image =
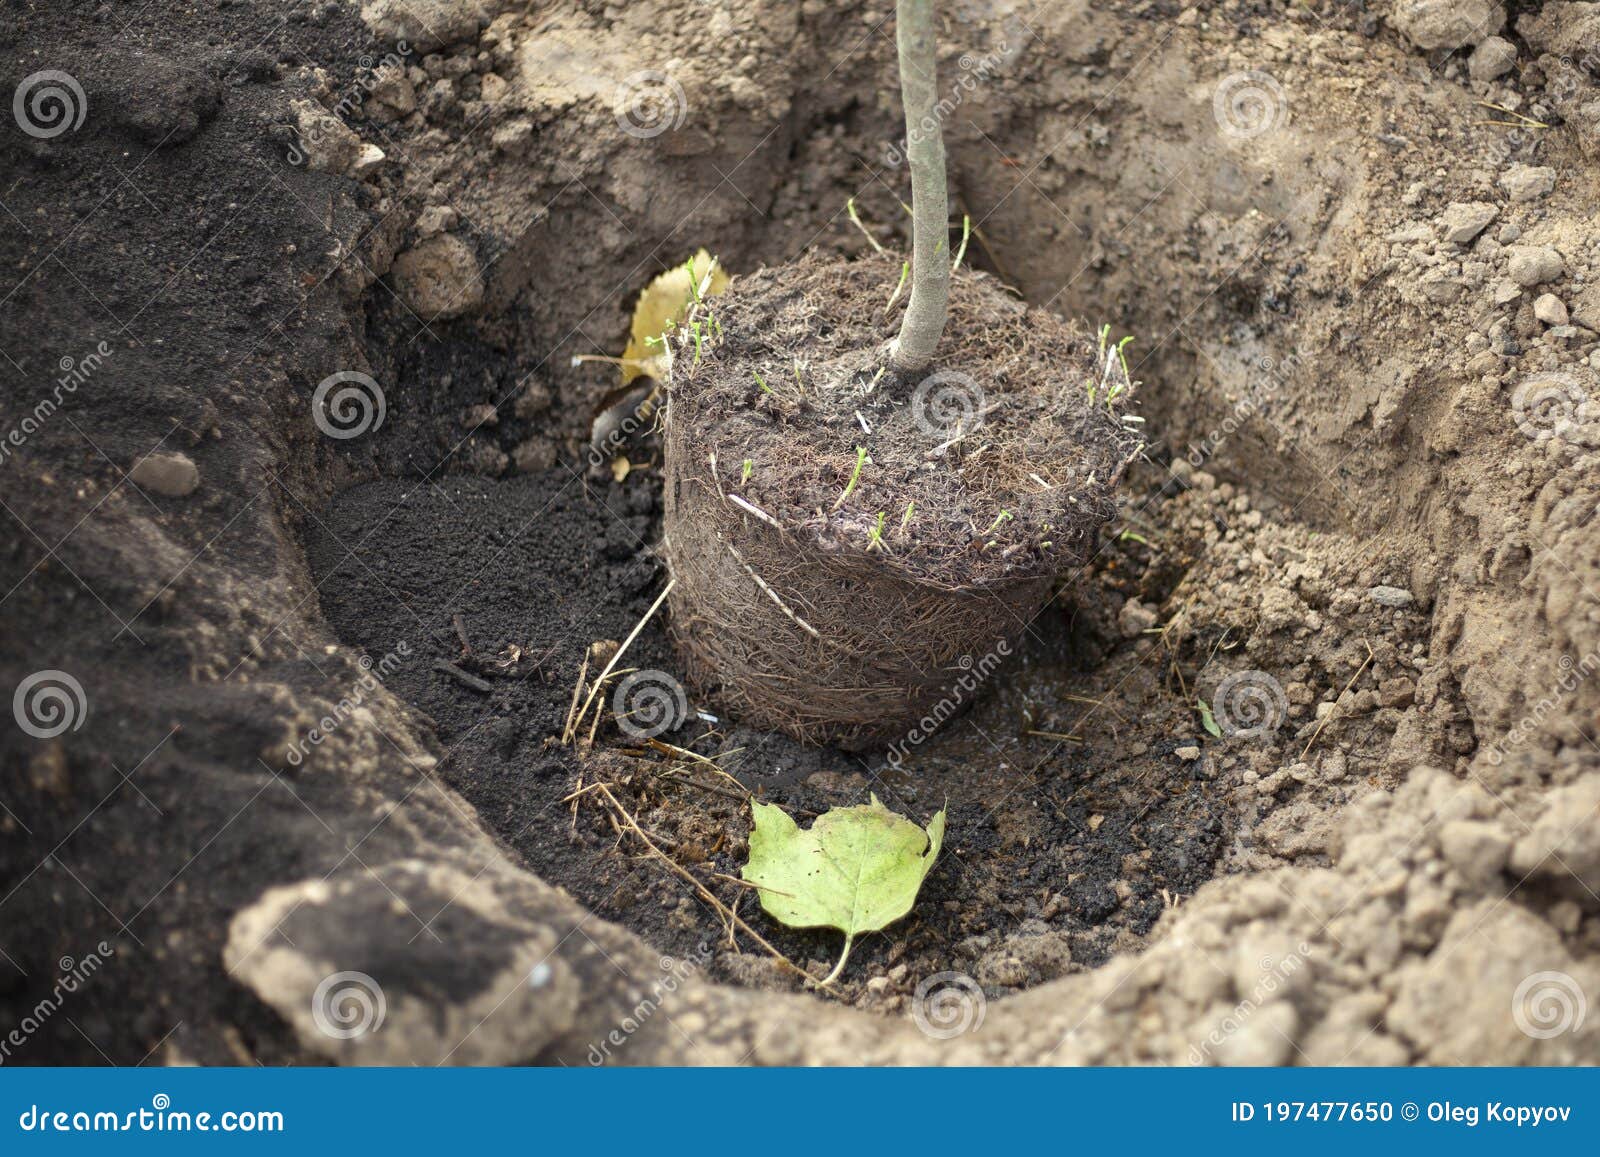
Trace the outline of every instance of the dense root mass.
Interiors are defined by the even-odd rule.
[[[1140,445],[1121,408],[1130,384],[1119,358],[1055,316],[1023,305],[979,273],[956,278],[945,345],[932,372],[907,378],[881,368],[884,333],[892,332],[899,267],[887,258],[849,262],[814,258],[737,280],[728,294],[701,308],[677,352],[666,414],[666,554],[674,579],[674,628],[694,679],[745,721],[851,747],[888,740],[934,711],[963,672],[1004,653],[1042,606],[1059,571],[1086,559],[1100,527],[1116,513],[1112,489]]]

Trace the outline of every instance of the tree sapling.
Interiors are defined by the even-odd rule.
[[[951,269],[948,253],[948,194],[942,127],[939,120],[933,0],[898,0],[896,36],[906,131],[906,154],[912,187],[913,242],[910,298],[889,358],[894,369],[906,374],[928,367],[946,326]]]
[[[1088,557],[1101,527],[1116,513],[1113,488],[1141,443],[1125,421],[1128,396],[1118,350],[1099,345],[1089,331],[1019,301],[989,276],[962,264],[971,221],[962,226],[962,251],[952,258],[932,0],[898,0],[896,29],[913,206],[909,263],[868,234],[855,257],[818,254],[735,279],[715,302],[716,325],[698,301],[677,334],[665,405],[665,557],[674,579],[671,626],[692,683],[743,722],[854,748],[894,740],[948,697],[949,672],[1011,640],[1047,600],[1061,570]],[[853,200],[845,210],[861,225]]]

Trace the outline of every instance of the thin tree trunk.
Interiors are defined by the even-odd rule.
[[[948,209],[945,154],[937,109],[936,50],[932,0],[897,0],[897,42],[913,200],[913,246],[910,299],[890,357],[895,370],[913,372],[928,366],[945,327],[951,266],[948,250]]]

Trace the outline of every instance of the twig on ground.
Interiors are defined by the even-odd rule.
[[[561,741],[564,745],[570,743],[574,727],[574,718],[586,681],[589,662],[589,653],[586,648],[583,658],[577,682],[574,687],[572,696],[562,733]]]
[[[596,697],[618,661],[641,632],[644,627],[664,603],[676,582],[675,578],[667,582],[660,594],[634,627],[597,678],[575,719],[572,726],[573,733],[580,727]]]
[[[675,772],[670,769],[661,776],[663,782],[688,786],[710,793],[742,802],[748,802],[751,797],[748,793],[740,793],[693,778],[681,772]]]
[[[463,670],[447,660],[437,659],[432,664],[433,669],[450,676],[463,685],[473,690],[486,694],[491,693],[494,688],[490,682]]]
[[[881,254],[885,252],[885,248],[867,228],[862,221],[856,210],[854,196],[846,200],[849,218],[867,239],[875,251]]]
[[[726,495],[726,499],[752,515],[767,523],[776,529],[783,531],[782,524],[766,512],[736,494]]]
[[[732,790],[720,789],[715,784],[708,784],[692,779],[682,774],[665,776],[668,782],[676,782],[697,787],[746,802],[753,802],[756,797],[747,786],[720,766],[711,758],[657,739],[650,739],[645,741],[650,748],[671,758],[684,760],[708,769],[731,785]],[[814,818],[821,814],[809,809],[796,806],[791,809],[797,813]],[[737,748],[723,753],[717,758],[723,758],[737,753],[744,748]]]
[[[809,983],[816,983],[806,971],[795,964],[775,948],[743,919],[706,887],[693,874],[666,855],[621,803],[605,784],[596,784],[597,789],[623,822],[644,844],[651,854],[687,883],[726,920],[730,921],[784,966],[802,977]]]
[[[1320,722],[1300,754],[1299,761],[1304,761],[1305,757],[1324,729],[1338,713],[1338,704],[1365,670],[1376,658],[1369,641],[1364,639],[1363,642],[1367,650],[1367,657],[1351,677],[1334,702],[1333,707]]]

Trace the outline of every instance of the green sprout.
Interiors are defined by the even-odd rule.
[[[1104,323],[1098,331],[1098,344],[1096,360],[1097,365],[1105,366],[1106,360],[1106,349],[1111,327],[1110,323]],[[1098,391],[1099,381],[1091,380],[1087,389],[1089,403],[1091,407],[1096,403]]]
[[[753,460],[748,458],[743,461],[741,480],[741,486],[747,484],[751,476],[753,468]]]
[[[1126,346],[1135,339],[1130,335],[1122,339],[1113,349],[1122,373],[1121,379],[1108,384],[1105,402],[1109,407],[1126,388],[1131,381],[1131,374],[1125,353]],[[1106,365],[1106,375],[1110,374],[1111,362],[1108,354]]]
[[[1092,407],[1099,397],[1101,389],[1105,390],[1104,401],[1109,408],[1132,383],[1131,370],[1124,350],[1135,338],[1130,334],[1112,346],[1109,341],[1111,325],[1107,322],[1098,330],[1098,344],[1097,361],[1101,368],[1099,381],[1091,381],[1087,388],[1089,402]],[[1113,380],[1113,366],[1121,367],[1121,380]]]
[[[1011,520],[1013,516],[1009,511],[1002,509],[991,524],[982,532],[984,537],[991,534],[1000,526],[1004,523]]]
[[[777,395],[767,383],[758,371],[752,371],[755,380],[758,385],[764,392],[770,396],[776,397]]]
[[[877,515],[876,523],[871,532],[867,548],[869,550],[886,550],[883,541],[883,532],[886,516],[885,512],[880,511]]]
[[[964,257],[971,231],[971,222],[970,215],[963,214],[963,230],[961,243],[954,257],[952,268],[952,273],[958,269]]]
[[[911,273],[911,263],[903,262],[900,280],[885,305],[884,312],[888,313],[904,288]]]
[[[694,258],[685,260],[684,267],[688,274],[691,299],[694,305],[704,306],[709,331],[719,338],[723,335],[720,323],[700,289],[700,285],[695,276]],[[710,281],[710,273],[708,272],[706,279],[708,286]],[[717,263],[713,260],[711,268],[715,269]],[[696,362],[698,362],[698,334],[697,337],[697,355]]]
[[[862,447],[857,447],[857,457],[854,469],[843,492],[835,503],[833,509],[838,509],[849,497],[857,485],[864,464],[867,458],[867,450]]]
[[[908,504],[899,524],[899,531],[902,535],[905,533],[913,515],[915,503],[911,500]]]

